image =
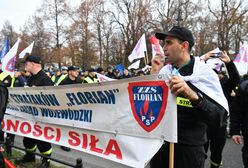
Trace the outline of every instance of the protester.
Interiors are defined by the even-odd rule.
[[[248,80],[247,78],[243,81],[242,81],[239,88],[235,98],[235,104],[234,102],[235,108],[235,110],[231,111],[230,118],[231,122],[230,127],[230,133],[232,136],[233,141],[237,144],[242,144],[243,142],[242,155],[244,167],[244,168],[248,168]],[[242,138],[243,136],[243,140],[242,142]]]
[[[107,71],[106,76],[110,78],[115,79],[115,76],[113,72],[113,67],[112,66],[108,66],[107,69]]]
[[[12,78],[11,85],[11,87],[23,87],[27,85],[27,82],[26,78],[22,75],[21,71],[20,71],[17,69],[15,69],[14,74],[14,78]]]
[[[205,147],[206,153],[208,150],[209,145],[210,147],[210,153],[211,151],[210,160],[210,167],[213,168],[218,168],[223,165],[222,164],[222,154],[226,141],[227,133],[226,128],[227,130],[227,125],[228,113],[226,113],[225,116],[224,121],[224,125],[221,127],[216,127],[209,125],[209,127],[207,131],[208,138],[208,142],[206,143]],[[233,98],[231,95],[232,91],[234,90],[236,86],[238,86],[240,81],[240,77],[237,69],[235,65],[231,59],[229,57],[226,52],[225,50],[220,56],[219,59],[224,62],[229,78],[222,73],[221,71],[219,72],[217,71],[218,76],[221,83],[222,88],[226,98],[227,98],[230,109],[231,112],[232,110],[232,102]],[[202,57],[201,58],[205,61],[212,58],[216,54],[212,51],[211,51],[207,53]]]
[[[113,72],[115,77],[113,78],[116,79],[122,79],[123,77],[121,74],[119,69],[114,69]]]
[[[98,81],[96,76],[95,69],[92,68],[88,70],[88,76],[84,79],[83,83],[97,83]]]
[[[66,77],[59,85],[66,85],[73,84],[77,84],[81,83],[81,81],[79,77],[78,78],[79,73],[78,70],[80,69],[74,66],[69,66],[67,70],[68,71],[68,75]],[[70,151],[71,149],[67,147],[63,146],[60,146],[62,150],[66,151]]]
[[[105,75],[105,73],[102,67],[98,67],[97,69],[97,73],[104,75]]]
[[[228,105],[222,90],[216,74],[204,63],[197,56],[197,58],[190,55],[191,50],[194,44],[194,39],[191,31],[184,27],[174,26],[169,32],[163,33],[156,33],[156,39],[164,40],[165,44],[163,48],[168,61],[168,62],[172,63],[165,66],[160,70],[159,74],[166,74],[170,80],[169,81],[169,85],[172,93],[174,93],[177,97],[178,132],[178,143],[175,144],[174,163],[174,168],[204,168],[204,163],[206,158],[206,154],[204,150],[204,145],[207,141],[206,134],[207,125],[221,126],[224,115],[228,109]],[[165,141],[165,143],[151,161],[151,168],[165,168],[169,167],[169,143]],[[185,101],[189,103],[181,103]]]
[[[123,76],[123,78],[131,78],[132,77],[130,73],[127,69],[124,69]]]
[[[29,87],[40,86],[51,86],[54,84],[51,80],[42,69],[42,65],[41,58],[37,56],[35,56],[29,55],[25,60],[25,70],[31,73],[31,77],[28,79],[27,84]],[[52,153],[52,150],[51,143],[46,142],[38,140],[25,137],[23,139],[24,148],[25,147],[27,151],[23,157],[16,160],[15,161],[16,164],[31,162],[35,161],[35,155],[30,152],[35,152],[37,147],[38,148],[41,154],[50,157]],[[50,165],[50,159],[44,158],[43,157],[41,165],[37,168],[48,168]]]
[[[59,84],[61,85],[76,84],[81,83],[81,81],[79,77],[78,78],[79,73],[79,71],[78,73],[79,68],[74,66],[69,66],[67,72],[68,70],[68,74],[67,77]]]

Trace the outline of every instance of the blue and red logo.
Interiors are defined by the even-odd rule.
[[[142,128],[148,132],[150,132],[158,126],[162,119],[165,113],[167,102],[168,96],[168,92],[169,88],[167,86],[164,81],[146,81],[144,82],[137,82],[129,83],[128,89],[129,93],[129,97],[132,110],[132,112],[136,120]]]

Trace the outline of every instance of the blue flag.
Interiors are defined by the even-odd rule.
[[[122,64],[118,64],[113,68],[119,70],[120,72],[121,77],[122,76],[124,72],[125,68]]]
[[[7,36],[6,35],[3,48],[0,54],[0,59],[1,61],[3,57],[8,53],[9,49],[9,37]]]

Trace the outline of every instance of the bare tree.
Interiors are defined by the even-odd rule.
[[[149,23],[152,19],[152,9],[153,1],[151,0],[112,0],[112,4],[115,8],[116,9],[111,11],[113,16],[114,20],[119,27],[120,33],[121,31],[121,36],[119,37],[122,41],[124,52],[123,50],[121,54],[123,54],[121,63],[123,63],[126,67],[128,63],[128,55],[130,54],[136,43],[142,35],[142,34],[147,32],[150,28],[151,27]]]
[[[237,44],[237,37],[234,37],[232,33],[233,29],[235,29],[243,22],[244,18],[248,11],[248,7],[247,6],[243,8],[242,4],[243,2],[244,1],[228,0],[221,0],[220,9],[215,9],[215,10],[211,8],[211,3],[209,2],[208,8],[211,14],[214,16],[216,23],[215,29],[217,33],[218,39],[218,46],[224,50],[229,51],[230,48],[233,41],[236,41],[235,43]]]
[[[66,21],[69,19],[68,13],[70,10],[69,6],[67,5],[66,0],[52,0],[54,1],[48,0],[43,0],[43,3],[41,7],[38,11],[42,14],[47,30],[49,31],[54,43],[54,47],[56,51],[53,53],[55,53],[54,57],[58,59],[59,67],[61,67],[62,55],[62,53],[60,53],[60,49],[62,46],[65,40],[64,33]]]

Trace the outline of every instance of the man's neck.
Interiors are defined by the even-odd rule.
[[[189,64],[190,58],[190,54],[186,53],[188,54],[184,54],[181,58],[183,58],[176,63],[175,64],[176,67],[180,68],[187,64],[188,62]]]

